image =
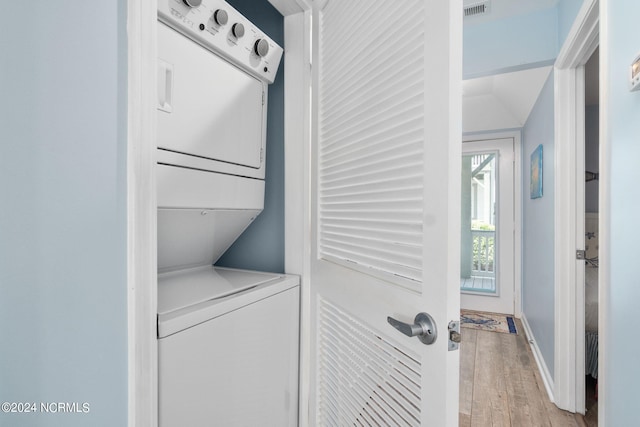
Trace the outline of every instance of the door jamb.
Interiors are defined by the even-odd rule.
[[[284,91],[285,107],[284,139],[285,169],[285,273],[300,275],[300,312],[298,410],[298,426],[310,425],[309,414],[310,379],[310,345],[309,326],[310,300],[309,296],[310,212],[309,200],[310,182],[310,168],[311,114],[310,110],[311,66],[311,4],[306,0],[268,0],[284,17],[284,48],[286,52],[284,56],[285,87]]]
[[[577,185],[581,182],[584,186],[584,164],[581,168],[578,164],[584,157],[584,65],[597,47],[599,39],[599,0],[585,0],[556,60],[555,69],[555,101],[554,105],[555,131],[555,149],[554,218],[555,235],[554,248],[555,258],[554,281],[555,294],[554,379],[554,402],[560,408],[573,412],[584,413],[585,386],[584,369],[584,280],[580,280],[575,253],[576,249],[583,249],[584,241],[583,231],[584,227],[584,194],[579,195]]]
[[[462,138],[463,142],[499,139],[512,138],[514,142],[514,201],[514,277],[514,315],[517,319],[522,317],[522,173],[521,142],[521,131],[517,130],[486,133],[476,133],[464,134]]]
[[[128,93],[127,126],[127,261],[128,358],[128,426],[153,426],[158,424],[157,340],[156,335],[157,301],[157,228],[156,223],[157,211],[155,165],[156,143],[156,110],[154,101],[156,97],[156,34],[157,0],[128,0],[126,4],[127,10],[127,88]]]

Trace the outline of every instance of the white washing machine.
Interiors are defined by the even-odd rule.
[[[161,427],[194,426],[292,426],[297,425],[298,367],[299,281],[297,276],[219,268],[212,266],[264,208],[264,196],[266,115],[268,86],[275,77],[283,50],[243,16],[222,0],[158,0],[158,149],[157,153],[158,223],[158,311],[159,423]]]
[[[183,272],[162,274],[159,279],[158,335],[159,339],[159,423],[162,427],[176,426],[297,426],[298,322],[299,288],[298,277],[210,267],[202,267]]]

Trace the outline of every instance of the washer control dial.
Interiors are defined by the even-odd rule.
[[[183,0],[184,3],[189,6],[193,8],[194,7],[198,7],[201,5],[202,1],[203,0]]]
[[[254,47],[254,51],[259,57],[263,57],[267,55],[269,51],[269,44],[267,40],[263,39],[259,39],[255,42]]]
[[[214,20],[217,24],[222,26],[223,25],[227,24],[228,20],[228,15],[226,11],[222,9],[219,9],[214,12],[213,16]]]
[[[238,39],[244,36],[245,32],[245,29],[243,24],[239,23],[234,23],[232,27],[232,34]]]

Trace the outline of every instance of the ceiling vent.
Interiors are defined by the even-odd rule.
[[[483,15],[487,14],[490,10],[490,0],[485,0],[487,1],[476,2],[464,7],[464,17],[469,17],[474,16]]]

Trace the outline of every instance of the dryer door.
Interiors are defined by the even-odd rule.
[[[158,77],[158,148],[172,152],[190,155],[200,159],[208,159],[257,169],[261,167],[264,132],[263,119],[264,115],[263,106],[266,87],[262,83],[176,31],[159,22],[158,27],[159,72]]]

